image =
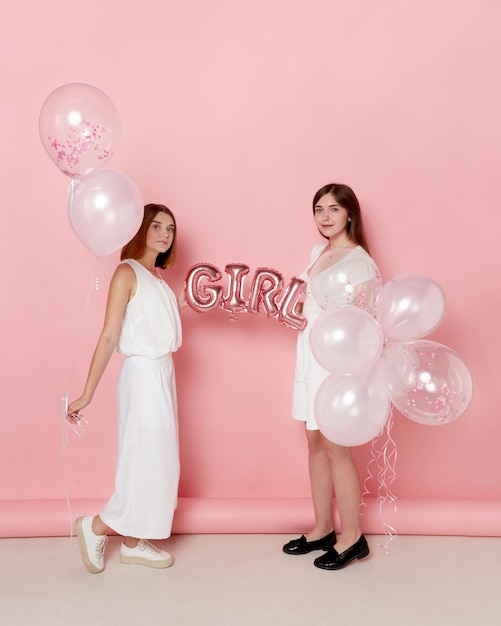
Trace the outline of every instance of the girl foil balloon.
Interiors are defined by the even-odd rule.
[[[237,319],[238,314],[246,310],[246,302],[243,295],[243,290],[244,278],[249,272],[249,267],[244,264],[228,264],[225,268],[225,272],[228,276],[228,288],[227,295],[222,298],[221,302],[221,306],[230,313],[231,319]]]
[[[222,294],[222,287],[209,284],[221,279],[221,273],[217,267],[209,263],[200,263],[190,268],[186,278],[186,299],[190,307],[197,312],[201,312],[212,311],[220,306]]]
[[[249,313],[258,313],[261,306],[263,307],[268,317],[274,317],[278,312],[278,307],[275,301],[275,297],[279,294],[283,286],[283,278],[282,274],[273,269],[260,267],[256,271],[252,282],[247,309]]]

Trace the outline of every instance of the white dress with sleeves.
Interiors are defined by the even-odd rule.
[[[346,284],[355,289],[357,285],[361,285],[380,280],[377,267],[367,252],[360,246],[348,249],[333,269],[337,274],[346,274],[346,283],[334,282],[329,293],[316,293],[316,300],[312,292],[312,281],[308,272],[318,259],[325,248],[325,243],[313,247],[309,265],[300,277],[306,282],[306,294],[302,314],[307,320],[307,325],[304,330],[298,333],[297,348],[292,407],[292,416],[298,420],[305,421],[307,430],[319,430],[314,415],[314,404],[315,396],[321,383],[331,374],[319,365],[312,353],[309,341],[309,335],[312,326],[320,314],[332,303],[342,306],[347,304],[358,305],[354,298],[354,290],[346,288]],[[329,282],[324,280],[318,282],[326,286]],[[322,274],[329,271],[328,267]]]

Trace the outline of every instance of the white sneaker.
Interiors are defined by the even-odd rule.
[[[104,551],[107,540],[107,535],[98,536],[92,530],[92,526],[93,516],[79,517],[76,522],[76,530],[79,543],[82,560],[89,572],[94,573],[101,573],[104,569]]]
[[[124,543],[121,544],[120,551],[120,562],[128,564],[139,564],[155,568],[166,568],[170,566],[174,563],[174,557],[169,553],[159,549],[146,540],[141,539],[136,547],[132,548],[127,547]]]

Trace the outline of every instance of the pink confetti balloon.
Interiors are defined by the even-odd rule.
[[[310,331],[310,344],[314,357],[323,368],[333,373],[342,374],[353,374],[371,369],[380,357],[382,351],[384,339],[382,331],[376,320],[367,312],[355,306],[347,305],[325,311],[314,322]]]
[[[80,181],[72,181],[72,187],[68,207],[68,212],[70,224],[77,237],[90,252],[98,257],[105,256],[121,248],[132,239],[139,229],[144,215],[144,208],[142,196],[136,185],[126,175],[110,170],[102,170],[94,173]]]
[[[472,378],[468,368],[459,355],[446,346],[432,341],[418,340],[419,341],[401,342],[389,345],[385,351],[389,389],[392,402],[401,413],[413,421],[427,425],[441,425],[454,421],[465,411],[471,400],[473,388]]]
[[[364,444],[380,434],[384,427],[389,415],[390,401],[388,394],[388,386],[384,363],[382,358],[370,372],[348,375],[332,375],[325,379],[319,388],[315,398],[314,407],[315,418],[322,434],[332,442],[342,446],[350,447]]]
[[[442,320],[445,312],[445,294],[438,283],[425,275],[417,274],[401,274],[388,281],[382,288],[380,302],[376,316],[386,336],[393,340],[402,341],[419,339],[429,334],[438,327]]]
[[[121,136],[121,121],[113,103],[105,93],[93,86],[81,83],[70,83],[57,88],[47,98],[42,107],[39,118],[39,132],[42,143],[49,156],[58,168],[66,175],[73,178],[82,178],[103,167],[113,156],[120,142]]]
[[[310,282],[311,291],[315,300],[322,308],[327,310],[338,306],[351,305],[357,306],[375,315],[379,301],[382,284],[380,272],[372,259],[366,255],[362,257],[364,262],[360,266],[365,271],[349,278],[353,271],[348,269],[345,262],[353,254],[359,253],[350,248],[331,249],[329,264],[317,274],[312,275]]]

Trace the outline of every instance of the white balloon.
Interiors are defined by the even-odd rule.
[[[381,297],[376,316],[382,328],[385,335],[391,339],[404,341],[422,338],[437,328],[442,320],[445,312],[445,294],[438,283],[425,275],[417,274],[401,274],[388,281],[382,288]]]
[[[72,181],[72,187],[68,207],[68,214],[71,227],[78,238],[89,251],[98,257],[105,256],[121,248],[132,239],[139,229],[144,215],[143,199],[139,190],[132,180],[123,174],[110,170],[100,170],[79,181]]]
[[[350,375],[333,375],[327,378],[321,385],[315,398],[314,408],[315,418],[322,434],[332,442],[342,446],[350,447],[364,444],[380,434],[384,427],[389,415],[390,403],[386,373],[384,361],[381,359],[370,373]]]
[[[383,346],[384,337],[378,322],[367,312],[357,307],[347,305],[328,310],[321,314],[312,325],[309,338],[312,351],[315,358],[323,368],[333,373],[342,374],[352,374],[370,369],[380,357]]]

